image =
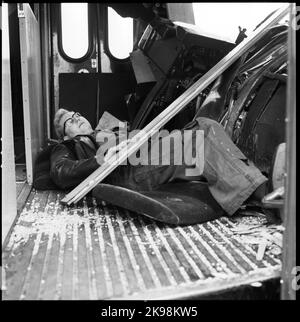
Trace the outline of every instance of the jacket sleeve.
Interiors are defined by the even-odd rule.
[[[59,187],[63,189],[67,189],[78,185],[99,167],[95,157],[88,158],[90,159],[76,160],[75,156],[64,144],[59,144],[53,148],[51,155],[51,165],[50,174],[51,178],[55,183]]]

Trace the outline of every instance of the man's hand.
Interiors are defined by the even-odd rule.
[[[98,164],[101,165],[105,162],[104,158],[106,154],[109,149],[115,147],[117,144],[117,139],[115,134],[111,131],[99,131],[96,136],[96,140],[98,144],[99,147],[96,153],[95,157]]]
[[[126,145],[131,140],[128,140],[128,136],[127,129],[123,129],[125,130],[120,130],[116,132],[110,130],[106,130],[100,131],[96,134],[96,141],[98,145],[98,149],[95,157],[96,159],[98,164],[101,165],[113,155],[115,154]]]
[[[100,149],[98,149],[95,157],[98,164],[101,165],[105,162],[106,162],[114,156],[116,157],[117,153],[130,143],[132,141],[129,139],[127,140],[123,140],[120,144],[116,145],[116,141],[115,140],[111,140],[107,142],[103,145],[98,148]],[[114,161],[114,159],[110,160],[113,161]]]
[[[107,153],[106,153],[104,158],[104,162],[107,162],[110,158],[115,157],[111,160],[113,161],[115,159],[116,155],[119,151],[123,149],[129,144],[131,140],[130,139],[122,141],[119,145],[118,145],[108,149]]]

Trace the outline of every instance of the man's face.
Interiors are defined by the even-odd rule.
[[[64,130],[64,137],[67,138],[71,139],[78,135],[87,135],[92,134],[93,130],[89,121],[78,113],[73,111],[71,111],[63,115],[63,116],[60,121],[60,125]]]

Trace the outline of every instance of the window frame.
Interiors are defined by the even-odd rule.
[[[84,61],[91,56],[93,50],[92,33],[93,32],[91,24],[92,14],[90,9],[90,5],[91,4],[87,3],[87,13],[88,33],[88,48],[86,52],[83,57],[77,58],[73,58],[67,55],[63,48],[62,39],[62,16],[61,7],[62,3],[59,3],[58,8],[58,49],[60,54],[66,61],[76,63],[80,63]]]
[[[130,59],[130,54],[125,58],[118,58],[113,55],[110,50],[109,45],[109,37],[108,32],[109,34],[108,21],[108,8],[109,7],[105,6],[104,11],[105,22],[104,43],[104,50],[111,60],[120,63],[127,63]],[[134,41],[134,18],[131,18],[133,22],[133,30],[132,37]],[[134,42],[133,41],[132,52],[134,47]],[[121,18],[123,18],[122,16]]]

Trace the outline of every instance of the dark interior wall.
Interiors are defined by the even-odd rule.
[[[64,109],[71,110],[78,112],[88,119],[93,127],[95,127],[96,120],[97,92],[97,81],[96,74],[74,73],[60,73],[59,76],[59,107]]]
[[[25,162],[25,155],[24,132],[24,118],[23,113],[22,90],[21,67],[20,51],[19,34],[19,24],[17,12],[17,4],[15,3],[8,4],[9,20],[9,28],[10,50],[11,87],[13,118],[14,144],[15,151],[16,161],[21,163]]]
[[[125,99],[125,96],[135,91],[136,82],[135,78],[132,74],[126,73],[115,73],[111,74],[107,73],[97,74],[99,81],[99,85],[98,98],[99,104],[98,111],[98,115],[100,118],[104,111],[107,111],[114,115],[121,120],[125,120],[129,121],[128,111]]]
[[[121,120],[129,120],[125,96],[130,93],[133,92],[136,84],[135,78],[130,76],[126,73],[96,73],[92,74],[84,73],[61,73],[59,76],[59,102],[60,108],[77,111],[87,118],[94,129],[98,123],[99,119],[106,110]]]
[[[249,106],[249,111],[242,128],[242,132],[236,144],[241,150],[261,171],[267,175],[270,173],[272,161],[275,149],[281,143],[285,142],[285,115],[286,93],[286,83],[284,82],[280,83],[277,79],[266,79],[260,88],[256,96]]]

